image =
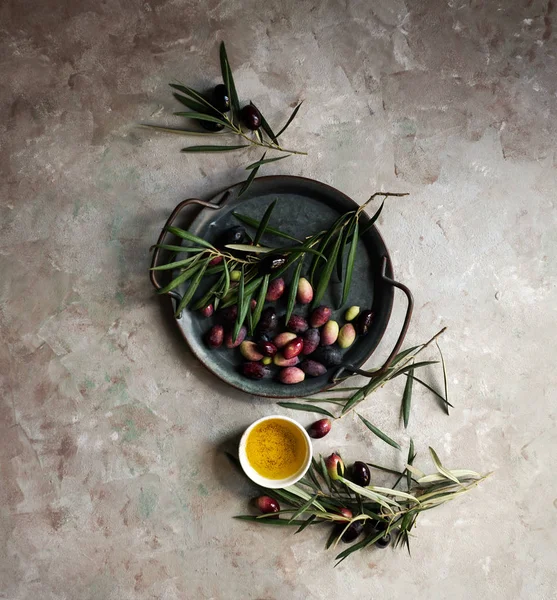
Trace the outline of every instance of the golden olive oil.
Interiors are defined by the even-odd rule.
[[[263,477],[277,480],[287,478],[297,473],[303,466],[308,454],[308,450],[306,438],[296,425],[286,420],[280,419],[269,419],[255,426],[249,434],[246,443],[246,454],[248,461],[257,473]]]

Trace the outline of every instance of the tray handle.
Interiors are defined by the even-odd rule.
[[[214,210],[219,210],[224,202],[228,199],[230,192],[226,192],[217,203],[213,203],[201,200],[197,198],[190,198],[182,201],[176,206],[168,218],[161,232],[157,241],[157,245],[163,244],[167,233],[167,229],[175,220],[181,211],[188,206],[197,205]],[[150,280],[155,289],[159,290],[163,287],[157,278],[158,271],[150,270]],[[160,248],[156,247],[151,262],[151,269],[159,265]],[[182,300],[179,292],[172,290],[166,293],[178,301]]]
[[[382,262],[381,273],[382,280],[403,291],[407,298],[408,303],[406,313],[401,331],[393,349],[383,365],[380,369],[372,371],[368,371],[356,368],[350,365],[341,365],[339,369],[334,373],[333,379],[338,380],[344,370],[352,374],[356,374],[373,378],[383,375],[389,368],[393,360],[399,352],[408,330],[412,315],[414,304],[413,295],[407,286],[390,278],[386,275],[387,259],[385,255]]]

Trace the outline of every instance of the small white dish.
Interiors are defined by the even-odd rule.
[[[275,489],[287,487],[294,484],[302,478],[309,468],[312,458],[312,446],[310,437],[304,427],[299,423],[291,418],[280,415],[271,415],[260,419],[251,424],[245,431],[240,441],[239,448],[239,458],[241,466],[248,477],[257,484],[268,488]],[[304,463],[296,473],[287,478],[281,479],[269,479],[259,474],[250,464],[247,458],[246,449],[247,440],[252,430],[259,424],[269,420],[283,420],[295,425],[303,436],[306,443],[306,457]]]

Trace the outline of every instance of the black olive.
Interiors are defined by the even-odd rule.
[[[334,366],[338,366],[342,361],[342,355],[339,349],[335,347],[331,346],[326,346],[324,347],[320,347],[311,355],[312,359],[323,364],[329,368]]]
[[[220,243],[224,246],[230,244],[241,244],[245,242],[246,236],[246,230],[241,226],[235,226],[230,228],[223,232],[221,236]]]
[[[346,530],[341,539],[343,542],[348,543],[355,541],[359,537],[363,530],[364,526],[363,521],[354,521]]]
[[[371,310],[366,310],[361,312],[358,318],[357,325],[357,332],[362,335],[366,335],[369,331],[373,320],[373,314]]]
[[[271,334],[277,329],[278,325],[278,318],[275,309],[272,307],[267,307],[262,311],[260,319],[258,325],[257,329],[259,334]]]
[[[208,131],[215,132],[222,130],[225,126],[222,124],[211,121],[207,121],[201,120],[199,121],[202,127]],[[212,114],[211,116],[218,118],[219,114]]]
[[[381,549],[388,547],[391,541],[391,534],[389,533],[383,537],[379,539],[375,542],[375,545],[379,548],[383,548]]]
[[[219,84],[213,89],[212,96],[212,104],[219,112],[224,113],[230,111],[230,99],[227,88],[224,84]]]
[[[351,480],[357,485],[364,487],[368,486],[370,483],[370,472],[369,468],[366,463],[360,461],[356,461],[352,467]]]
[[[264,275],[268,274],[284,265],[287,259],[283,256],[268,256],[259,261],[259,274]]]
[[[247,105],[242,108],[240,115],[242,121],[247,128],[251,130],[256,130],[260,127],[261,123],[261,115],[259,111],[255,106],[251,105]]]

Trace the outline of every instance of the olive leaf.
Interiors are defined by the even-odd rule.
[[[233,212],[233,216],[241,222],[247,225],[255,228],[259,228],[260,221],[249,216]],[[266,226],[265,233],[267,233],[297,242],[302,242],[298,239],[289,234],[270,226]]]
[[[411,437],[409,448],[407,460],[407,465],[412,465],[416,457],[416,454],[414,450],[414,443]],[[412,481],[411,472],[407,469],[405,469],[407,481],[407,488],[410,492]]]
[[[195,253],[206,252],[205,248],[195,248],[186,246],[182,246],[163,244],[154,244],[150,249],[158,248],[176,252],[191,253]]]
[[[442,353],[438,343],[436,341],[436,345],[440,355],[443,373],[444,388],[445,398],[445,409],[447,414],[449,414],[449,410],[448,406],[452,406],[448,400],[448,384],[446,368],[445,361]]]
[[[327,262],[320,276],[318,285],[315,291],[312,307],[317,308],[327,289],[332,272],[334,268],[341,241],[341,237],[339,234],[330,256],[328,257]]]
[[[319,494],[320,493],[316,493],[305,503],[295,512],[290,520],[291,522],[299,517],[307,510],[313,505]]]
[[[300,526],[306,523],[304,520],[299,520],[293,521],[285,519],[277,518],[272,518],[262,519],[258,517],[250,515],[240,515],[238,516],[234,516],[233,518],[240,520],[257,522],[263,524],[267,525],[280,526]]]
[[[305,528],[313,523],[317,517],[314,513],[296,530],[295,534],[301,533]]]
[[[344,305],[347,300],[351,285],[352,277],[356,255],[357,247],[359,239],[359,226],[357,220],[354,227],[350,249],[348,256],[345,276],[343,286],[343,290],[341,302],[341,306]]]
[[[252,317],[252,321],[250,327],[250,335],[253,335],[255,328],[259,322],[264,305],[270,279],[270,273],[264,276],[263,280],[259,289],[258,296],[256,300],[257,303],[254,311]]]
[[[242,196],[250,187],[257,174],[262,163],[261,162],[265,158],[266,153],[264,153],[261,160],[259,161],[261,164],[252,168],[251,172],[238,193],[238,197]]]
[[[362,228],[361,233],[361,235],[363,235],[372,228],[375,223],[379,217],[381,213],[385,203],[385,199],[383,201],[379,208],[376,212]]]
[[[206,269],[210,259],[208,259],[202,264],[201,264],[197,272],[191,282],[187,290],[179,304],[174,315],[178,318],[181,314],[182,310],[187,307],[197,289]]]
[[[197,258],[195,256],[186,259],[150,268],[151,271],[171,270],[173,269],[182,267],[188,264]]]
[[[287,128],[296,116],[303,102],[302,100],[295,108],[290,116],[288,120],[281,130],[276,134],[276,138],[280,137],[280,136]]]
[[[206,121],[216,123],[224,126],[225,127],[229,127],[229,124],[224,120],[205,113],[201,113],[192,111],[190,112],[178,112],[172,113],[176,116],[179,116],[196,120]]]
[[[169,226],[165,229],[169,232],[181,238],[189,241],[204,247],[209,248],[215,250],[214,246],[205,240],[191,233],[180,228]],[[182,251],[186,251],[185,249]]]
[[[328,416],[334,419],[336,417],[331,413],[323,408],[307,404],[303,404],[291,402],[278,402],[277,404],[282,407],[294,410],[316,413],[323,414]]]
[[[447,469],[443,466],[437,454],[433,448],[429,447],[430,453],[435,466],[439,473],[444,476],[448,479],[460,485],[459,479],[455,476]]]
[[[249,170],[257,168],[264,164],[266,164],[282,160],[289,157],[291,155],[285,155],[283,156],[275,157],[267,159],[263,159],[263,158],[256,162],[252,163],[244,168],[247,170]]]
[[[199,102],[188,97],[177,93],[173,93],[174,98],[188,108],[196,112],[201,113],[205,113],[205,109],[206,109],[205,105]]]
[[[293,311],[296,299],[297,293],[298,284],[303,266],[304,261],[303,256],[298,259],[299,262],[294,272],[293,276],[291,280],[289,289],[287,302],[286,313],[284,319],[287,324]]]
[[[231,68],[228,59],[224,41],[220,44],[220,58],[221,70],[223,81],[230,96],[231,108],[233,116],[236,116],[239,120],[240,109],[239,100]]]
[[[219,152],[235,151],[239,149],[249,147],[246,145],[201,145],[197,146],[193,146],[182,148],[180,152],[189,153]]]
[[[378,437],[391,446],[399,450],[402,450],[399,444],[393,440],[379,429],[358,413],[356,413],[357,415],[368,429]]]
[[[202,105],[207,108],[211,111],[218,112],[206,98],[202,94],[198,92],[193,89],[183,85],[177,84],[169,84],[169,86],[178,91],[179,91],[197,101]]]
[[[250,105],[254,107],[259,113],[261,118],[261,128],[267,135],[272,141],[275,145],[278,145],[278,141],[277,138],[269,124],[265,118],[261,110],[258,109],[254,103],[250,101]],[[257,133],[260,133],[258,129]]]
[[[147,124],[142,124],[139,126],[146,128],[157,130],[167,133],[171,133],[181,135],[208,136],[226,136],[231,134],[233,132],[227,131],[212,132],[206,131],[200,131],[190,130],[178,128],[172,128]]]
[[[198,268],[197,263],[182,273],[174,279],[166,286],[158,290],[158,294],[165,294],[170,291],[174,289],[194,276]]]
[[[258,228],[255,235],[254,244],[256,247],[259,243],[263,234],[265,231],[270,220],[271,215],[277,203],[277,199],[275,199],[267,208],[262,218]]]
[[[413,376],[414,370],[413,368],[409,370],[403,394],[402,403],[402,413],[405,430],[407,428],[409,420],[411,404],[413,384]]]

